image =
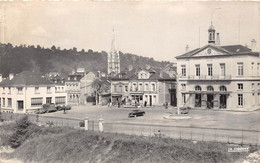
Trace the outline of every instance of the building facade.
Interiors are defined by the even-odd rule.
[[[254,46],[253,44],[252,49],[241,45],[219,46],[220,41],[217,39],[217,46],[215,43],[215,28],[211,25],[208,31],[209,33],[209,44],[199,48],[195,49],[177,57],[178,89],[178,106],[181,107],[188,106],[192,108],[207,108],[233,110],[248,111],[258,109],[260,108],[260,62],[259,53],[252,50]],[[219,33],[217,38],[219,39]]]
[[[173,74],[172,76],[166,73],[159,70],[157,71],[152,69],[142,69],[134,70],[127,72],[121,73],[116,77],[111,79],[111,91],[112,101],[115,102],[122,101],[126,105],[133,105],[137,104],[142,106],[146,105],[147,106],[162,105],[166,103],[176,106],[176,96],[175,81],[175,77]]]
[[[1,111],[4,111],[16,113],[21,113],[32,112],[39,108],[41,108],[43,104],[53,103],[57,105],[67,105],[67,94],[65,90],[61,91],[57,91],[55,85],[49,81],[45,78],[44,78],[39,75],[32,72],[25,71],[17,75],[10,74],[8,78],[3,80],[0,84],[0,97]]]
[[[120,73],[120,59],[118,51],[116,49],[116,43],[114,31],[113,29],[113,38],[112,40],[110,53],[108,55],[108,62],[107,66],[108,74],[115,75],[119,73]]]
[[[96,76],[96,74],[92,72],[86,72],[85,70],[81,69],[79,70],[78,68],[78,70],[69,74],[65,82],[65,89],[68,94],[68,103],[73,105],[86,104],[86,100],[88,96],[91,96],[92,90],[92,89],[91,85],[94,80],[94,79]]]

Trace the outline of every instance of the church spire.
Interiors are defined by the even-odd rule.
[[[115,32],[114,27],[112,31],[113,31],[112,37],[111,48],[110,53],[108,55],[108,74],[118,74],[120,71],[120,60],[119,55],[116,49],[116,45]]]

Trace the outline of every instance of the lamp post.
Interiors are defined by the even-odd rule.
[[[179,83],[179,79],[182,74],[182,73],[178,74],[177,73],[176,78],[177,83],[176,87],[177,101],[177,112],[178,116],[180,113],[180,109],[178,99],[178,91],[179,91],[178,87]]]

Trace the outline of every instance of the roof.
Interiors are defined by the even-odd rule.
[[[259,56],[259,53],[257,52],[252,52],[251,49],[248,48],[244,46],[240,45],[234,45],[222,46],[218,46],[210,44],[206,45],[204,47],[198,48],[188,52],[176,57],[176,59],[187,58],[193,57],[195,55],[199,52],[209,47],[217,51],[219,51],[223,53],[224,54],[220,56],[226,55],[227,56],[244,55],[252,55]],[[214,54],[213,56],[215,56]]]
[[[113,80],[129,80],[134,79],[138,80],[138,73],[143,70],[148,72],[149,74],[150,72],[150,77],[147,79],[141,79],[144,80],[171,80],[175,79],[175,76],[163,71],[162,69],[158,68],[143,69],[139,68],[140,69],[134,69],[130,71],[126,72],[120,73],[116,76],[110,79]]]
[[[4,80],[0,83],[0,86],[20,86],[37,85],[54,85],[50,81],[45,78],[41,77],[39,74],[32,72],[28,71],[24,71],[14,76],[11,80],[8,78]]]

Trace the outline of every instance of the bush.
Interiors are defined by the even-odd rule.
[[[12,148],[16,148],[20,146],[28,137],[30,132],[33,132],[30,129],[30,127],[35,126],[34,124],[29,121],[28,116],[24,116],[24,117],[16,121],[14,126],[14,130],[13,132],[8,139],[8,145],[12,147]]]

